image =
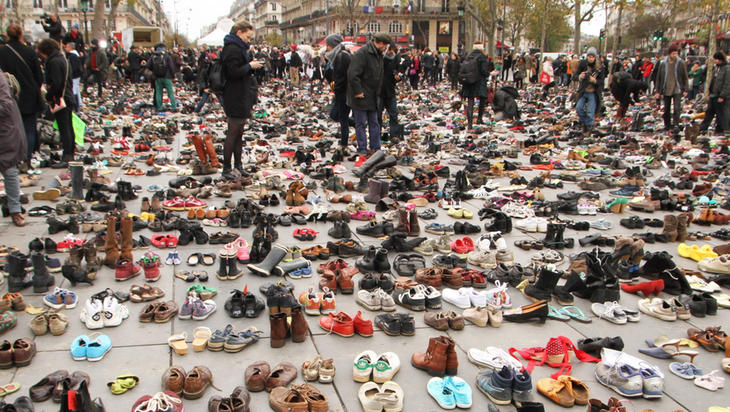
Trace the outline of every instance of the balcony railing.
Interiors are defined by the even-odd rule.
[[[441,17],[454,17],[458,14],[455,7],[448,8],[438,7],[425,7],[421,9],[415,8],[413,11],[406,13],[406,8],[402,7],[395,8],[391,7],[383,7],[379,10],[373,7],[372,12],[365,12],[361,6],[352,12],[355,17],[361,17],[365,15],[407,16],[420,17],[436,16]],[[284,29],[292,27],[306,26],[308,22],[319,17],[327,15],[323,10],[315,10],[310,15],[300,16],[293,19],[291,21],[285,20],[280,24],[280,28]],[[350,14],[347,10],[342,7],[330,7],[329,12],[329,16],[341,16]]]

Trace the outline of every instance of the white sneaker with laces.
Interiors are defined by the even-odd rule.
[[[472,306],[477,307],[483,307],[487,306],[487,295],[483,292],[475,289],[471,287],[464,287],[459,289],[459,291],[467,295],[469,298]]]
[[[85,304],[83,309],[80,315],[80,319],[88,329],[99,329],[104,327],[104,309],[102,301],[95,299],[88,299]]]
[[[447,288],[442,291],[442,298],[443,300],[456,306],[459,308],[464,309],[471,307],[471,301],[469,296],[460,289],[458,290]]]

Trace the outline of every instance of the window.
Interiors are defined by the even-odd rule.
[[[42,0],[33,0],[33,7],[36,8],[43,8]]]
[[[445,13],[448,13],[449,11],[449,0],[442,0],[442,4],[441,11]]]
[[[425,12],[426,10],[426,0],[418,0],[418,7],[417,11],[421,12]]]
[[[106,0],[105,2],[105,6],[106,8],[110,8],[112,7],[111,0]]]
[[[59,8],[68,8],[68,1],[66,0],[57,0],[57,4]]]
[[[276,3],[274,2],[269,3],[271,4],[271,9],[272,11],[276,11]]]
[[[380,23],[378,22],[370,22],[368,25],[368,31],[372,33],[375,33],[380,32]]]
[[[392,21],[389,25],[389,32],[392,33],[402,33],[403,31],[402,27],[402,23],[399,21]]]
[[[18,0],[6,0],[5,3],[5,7],[8,8],[15,8],[16,6],[16,1]]]

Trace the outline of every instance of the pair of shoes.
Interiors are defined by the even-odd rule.
[[[318,354],[313,361],[304,361],[301,368],[302,370],[302,374],[305,381],[318,381],[321,383],[332,383],[335,373],[334,359],[322,359]]]
[[[85,335],[81,335],[74,339],[70,347],[71,354],[73,359],[78,361],[82,360],[95,361],[101,360],[112,348],[112,342],[109,336],[102,334],[94,334],[90,336]]]
[[[31,362],[37,351],[35,342],[30,338],[19,338],[11,344],[9,341],[5,340],[0,347],[0,369],[8,369],[14,367],[19,367],[28,366]]]
[[[290,388],[282,387],[273,388],[269,396],[269,403],[272,409],[277,412],[286,412],[296,410],[307,410],[311,411],[320,410],[329,410],[328,402],[326,396],[318,389],[306,383],[302,385],[294,385]]]
[[[129,317],[129,309],[124,305],[120,304],[116,298],[112,296],[108,296],[101,300],[92,297],[87,300],[81,313],[80,318],[87,328],[92,330],[107,327],[112,327],[121,325],[122,321]]]
[[[351,278],[360,271],[358,268],[350,266],[342,259],[336,259],[320,265],[318,270],[321,274],[319,285],[322,291],[325,287],[334,292],[339,288],[343,294],[352,294],[354,289],[354,284]]]
[[[246,388],[251,392],[259,392],[265,389],[269,391],[277,387],[287,387],[297,376],[297,370],[296,366],[289,362],[284,361],[279,363],[272,368],[267,361],[257,361],[247,366],[244,373],[244,379]]]
[[[58,336],[66,331],[68,324],[68,317],[62,313],[55,311],[43,311],[45,312],[35,316],[30,322],[30,326],[35,336],[40,336],[46,334],[49,330],[53,336]]]
[[[457,407],[467,409],[472,407],[472,390],[468,383],[461,378],[454,376],[447,376],[443,378],[437,377],[431,378],[427,384],[427,391],[436,401],[442,409],[453,409]]]
[[[265,309],[265,305],[263,301],[248,290],[246,285],[243,291],[236,289],[234,289],[229,297],[224,304],[224,308],[232,318],[240,318],[244,317],[249,318],[255,318]]]
[[[353,318],[344,312],[334,313],[330,312],[325,316],[321,316],[319,320],[319,324],[322,329],[335,334],[345,337],[352,337],[356,333],[364,337],[369,337],[373,335],[373,325],[371,320],[363,319],[362,314],[359,310]]]
[[[384,409],[388,411],[398,412],[403,411],[403,404],[405,395],[403,389],[395,381],[388,381],[379,386],[376,382],[367,382],[362,385],[358,392],[358,397],[364,411],[381,411]]]
[[[309,315],[327,315],[335,311],[335,294],[326,287],[324,287],[322,293],[316,293],[311,287],[307,292],[302,292],[299,296],[299,302],[304,308],[305,313]]]
[[[217,389],[213,384],[213,379],[211,371],[206,366],[195,366],[187,372],[181,366],[170,366],[164,373],[162,379],[162,387],[164,391],[169,391],[178,396],[182,396],[186,399],[194,400],[200,398],[208,387],[212,386]],[[182,403],[180,409],[182,412]]]
[[[514,402],[518,407],[531,400],[532,383],[530,375],[527,370],[520,371],[509,366],[505,365],[500,368],[494,369],[487,369],[480,371],[477,377],[477,388],[489,398],[490,400],[499,405],[506,405]]]
[[[595,371],[595,375],[599,383],[612,389],[624,397],[633,397],[658,398],[662,396],[664,385],[664,379],[661,377],[652,369],[645,368],[637,369],[625,363],[616,362],[610,366],[602,362],[597,364]]]
[[[413,336],[415,333],[415,323],[414,319],[410,314],[404,313],[384,313],[376,316],[375,321],[375,325],[385,333],[390,336],[404,335],[405,336]]]
[[[587,386],[579,380],[569,375],[561,375],[557,379],[549,378],[543,378],[538,381],[536,386],[539,392],[561,406],[566,407],[571,407],[575,405],[584,405],[588,404],[589,398],[589,391]]]

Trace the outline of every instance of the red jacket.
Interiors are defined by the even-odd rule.
[[[648,61],[643,64],[641,68],[643,77],[645,78],[650,77],[653,70],[654,65],[652,62]]]

